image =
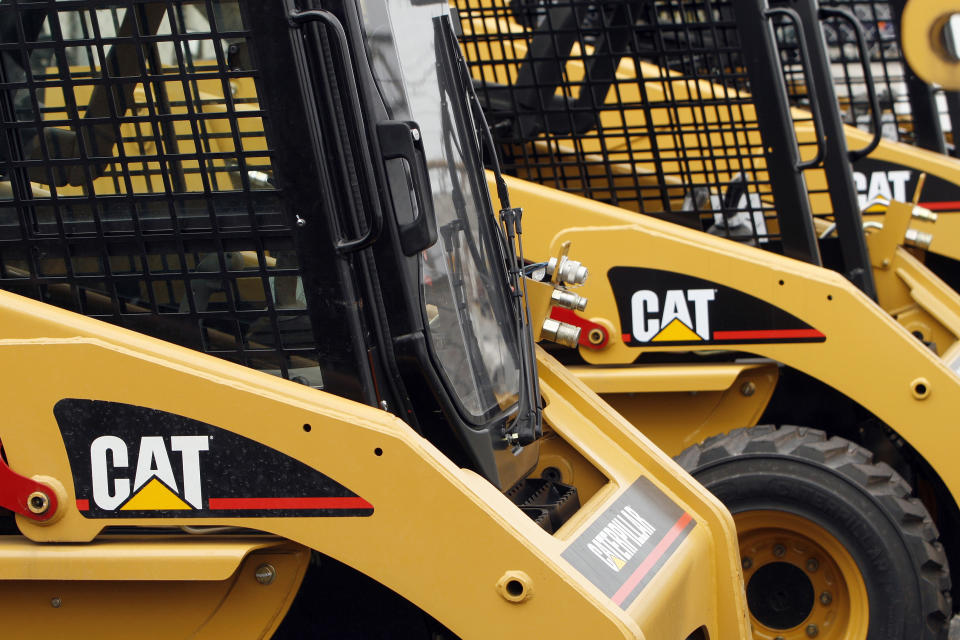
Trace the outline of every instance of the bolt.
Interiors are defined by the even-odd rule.
[[[296,214],[295,219],[295,223],[297,227],[301,228],[305,227],[307,223],[305,219],[298,214]]]
[[[821,604],[825,606],[829,606],[832,602],[832,596],[830,592],[825,591],[820,594],[820,600]]]
[[[62,603],[61,598],[59,597],[53,597],[51,600],[51,606],[54,608],[60,608]]]
[[[811,638],[817,637],[819,630],[816,624],[809,624],[806,628],[806,635]]]
[[[740,389],[742,395],[747,397],[751,396],[755,393],[756,389],[755,383],[751,381],[748,381],[743,383]]]
[[[785,546],[778,544],[773,547],[773,555],[779,558],[784,556],[786,551]]]
[[[387,400],[381,400],[380,404],[380,408],[384,411],[389,411],[389,406]]]
[[[742,558],[742,568],[745,570],[749,570],[752,566],[752,559],[749,557],[746,557]]]
[[[808,558],[806,565],[807,571],[812,573],[817,571],[819,567],[819,561],[815,558]]]
[[[27,506],[30,512],[37,515],[43,514],[50,508],[50,500],[46,493],[39,491],[35,491],[27,497]]]
[[[273,582],[276,577],[277,572],[273,566],[267,563],[265,563],[258,567],[255,573],[255,577],[258,583],[264,585],[268,585]]]
[[[593,345],[598,345],[602,343],[604,339],[603,331],[597,328],[592,328],[588,333],[588,341]]]

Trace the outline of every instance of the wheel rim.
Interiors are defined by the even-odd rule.
[[[852,557],[833,535],[809,520],[787,512],[767,510],[734,513],[755,640],[841,640],[863,640],[867,637],[869,615],[867,591],[861,573]]]

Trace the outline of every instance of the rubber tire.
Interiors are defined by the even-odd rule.
[[[950,580],[946,558],[933,521],[923,504],[913,496],[908,483],[885,463],[874,463],[870,451],[841,437],[828,437],[823,431],[795,426],[762,425],[715,436],[682,452],[675,460],[735,513],[756,509],[788,511],[819,524],[847,548],[862,573],[869,597],[869,640],[946,640],[951,609]]]

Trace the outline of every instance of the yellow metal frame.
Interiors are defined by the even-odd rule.
[[[960,470],[953,462],[954,452],[943,444],[954,429],[960,395],[960,377],[900,323],[837,273],[775,254],[519,180],[510,180],[511,193],[524,205],[525,246],[532,259],[553,255],[562,243],[573,240],[572,254],[591,267],[593,275],[579,291],[590,300],[584,317],[592,322],[611,323],[619,337],[619,315],[606,274],[613,266],[636,266],[688,274],[748,293],[786,311],[827,336],[822,343],[731,344],[728,349],[751,353],[808,374],[868,409],[909,443],[933,467],[955,499],[960,495]],[[942,353],[957,339],[953,315],[960,319],[960,297],[899,247],[885,273],[891,288],[903,295],[904,307],[938,326],[944,341]],[[589,364],[629,370],[642,351],[690,351],[690,346],[655,346],[632,347],[613,339],[605,349],[580,348],[580,354]],[[654,438],[670,454],[677,454],[685,440],[682,434],[666,439]],[[722,426],[717,423],[695,435],[699,439],[744,423]],[[677,433],[689,428],[687,424],[674,424]]]
[[[548,430],[571,460],[593,484],[580,510],[554,535],[547,534],[497,490],[473,472],[456,467],[432,445],[391,414],[5,292],[0,292],[0,365],[11,374],[0,395],[7,412],[0,433],[11,469],[26,476],[42,476],[58,493],[63,514],[44,525],[17,516],[22,534],[32,541],[63,544],[95,541],[86,566],[114,562],[141,578],[158,559],[141,541],[102,543],[102,528],[112,525],[226,525],[252,528],[338,559],[397,592],[463,637],[529,638],[533,637],[682,638],[704,625],[711,638],[745,637],[749,634],[733,522],[724,508],[642,435],[544,352],[538,356]],[[277,450],[327,474],[373,504],[374,515],[363,518],[255,518],[85,519],[73,504],[74,487],[64,445],[52,413],[53,404],[66,397],[116,401],[168,411],[217,426]],[[698,524],[627,611],[622,611],[559,556],[565,548],[641,475],[646,477],[696,519]],[[20,541],[6,553],[7,571],[37,579],[0,582],[0,611],[14,605],[21,611],[50,610],[49,592],[50,554],[63,553],[58,546],[37,546]],[[128,593],[153,594],[162,606],[140,619],[161,625],[172,608],[190,620],[211,607],[210,598],[174,596],[156,580],[128,582]],[[55,612],[65,624],[78,625],[102,616],[104,609],[90,604],[82,609],[65,607]],[[521,602],[510,601],[499,586],[512,571],[525,573],[528,587]],[[247,629],[270,629],[289,602],[288,598],[259,611],[259,620]],[[217,578],[242,556],[245,542],[240,541],[219,571],[198,567],[194,578]],[[75,582],[101,599],[118,588],[115,581]],[[206,538],[180,536],[181,556],[202,552]],[[131,628],[100,625],[98,636],[128,636]],[[223,580],[194,583],[216,585],[227,604]],[[262,585],[243,579],[255,595]],[[64,587],[78,599],[79,586]],[[244,561],[236,571],[255,571]],[[76,566],[60,576],[76,576]],[[284,597],[296,590],[291,582]]]

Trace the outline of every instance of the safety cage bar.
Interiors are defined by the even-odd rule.
[[[0,284],[1,288],[316,387],[324,386],[301,273],[303,266],[293,236],[298,221],[278,190],[274,155],[267,131],[280,122],[260,100],[262,73],[244,2],[236,0],[84,2],[5,0],[0,3],[0,128]]]

